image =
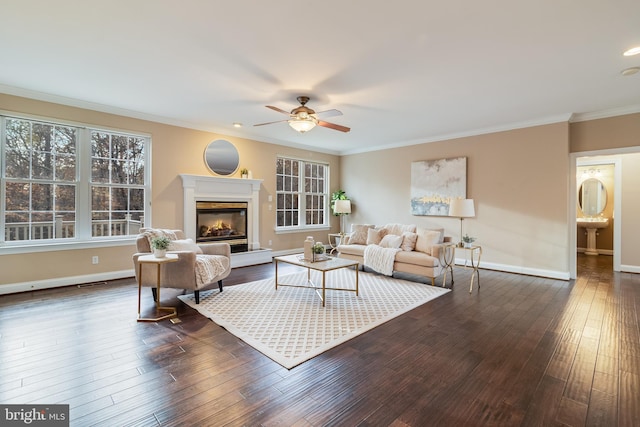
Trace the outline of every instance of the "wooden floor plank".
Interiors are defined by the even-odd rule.
[[[640,275],[612,272],[612,257],[578,255],[578,279],[567,281],[481,270],[482,288],[469,294],[470,271],[456,268],[454,290],[288,371],[178,300],[181,290],[163,290],[161,304],[176,307],[181,322],[136,323],[137,285],[132,278],[84,286],[72,286],[0,297],[0,403],[68,403],[73,426],[266,425],[318,426],[322,425],[465,426],[589,425],[608,426],[634,425],[640,417],[640,331],[638,324],[640,301]],[[224,286],[273,277],[273,264],[233,269]],[[145,309],[153,308],[151,293],[146,288],[142,298]]]

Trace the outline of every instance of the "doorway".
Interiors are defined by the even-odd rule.
[[[622,178],[622,159],[625,154],[638,153],[639,149],[635,147],[630,149],[624,149],[606,150],[591,152],[572,153],[570,156],[571,160],[569,210],[570,220],[569,218],[570,230],[569,243],[570,277],[575,279],[577,275],[578,233],[577,218],[579,217],[578,196],[578,181],[577,173],[579,167],[590,166],[595,168],[599,165],[613,165],[613,208],[612,212],[613,224],[613,271],[621,271],[621,227],[623,219],[621,204],[622,192],[621,188]]]

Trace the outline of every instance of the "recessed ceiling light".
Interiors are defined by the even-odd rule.
[[[620,73],[624,76],[628,76],[633,75],[639,72],[640,72],[640,67],[632,67],[624,70]]]
[[[241,128],[243,126],[242,123],[236,122],[235,123],[234,121],[233,126],[237,128]]]
[[[631,56],[635,55],[640,54],[640,46],[636,47],[634,47],[628,50],[623,53],[624,56]]]

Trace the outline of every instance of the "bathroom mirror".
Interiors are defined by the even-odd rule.
[[[601,214],[605,208],[607,200],[607,193],[604,184],[596,178],[591,178],[584,181],[580,187],[578,195],[578,202],[584,216],[596,216]]]
[[[205,148],[204,159],[206,164],[209,169],[216,174],[221,175],[231,175],[237,170],[239,163],[239,154],[235,146],[227,140],[214,140]]]

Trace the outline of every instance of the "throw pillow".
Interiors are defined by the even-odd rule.
[[[384,236],[380,242],[380,246],[384,248],[392,248],[396,249],[400,248],[401,245],[404,237],[396,235],[388,234]]]
[[[405,232],[401,234],[403,239],[401,245],[401,249],[404,251],[413,251],[415,248],[418,235],[414,232]]]
[[[388,230],[388,234],[401,235],[405,232],[416,232],[416,225],[412,224],[407,225],[395,223],[385,224],[384,228]]]
[[[150,247],[152,247],[151,242],[154,238],[161,237],[166,237],[171,240],[176,240],[177,237],[174,231],[169,229],[162,229],[144,228],[140,230],[143,235],[147,237]]]
[[[183,240],[172,240],[168,248],[169,251],[187,251],[194,252],[198,254],[202,254],[203,252],[201,248],[191,239],[185,239]]]
[[[436,244],[441,243],[441,231],[422,229],[417,231],[417,238],[415,248],[416,251],[423,252],[431,255],[431,247]]]
[[[366,245],[367,241],[368,234],[368,230],[374,227],[373,225],[369,225],[365,224],[364,225],[358,224],[352,224],[351,229],[352,232],[349,239],[349,244],[359,244]]]
[[[372,228],[368,230],[367,240],[366,244],[368,245],[372,244],[379,245],[383,237],[385,237],[387,230],[383,228],[379,229]]]

